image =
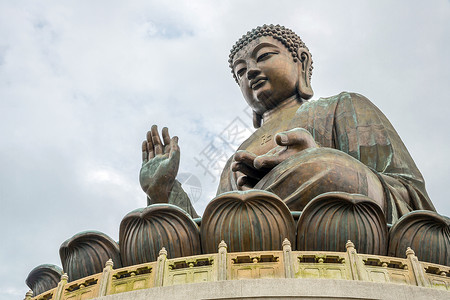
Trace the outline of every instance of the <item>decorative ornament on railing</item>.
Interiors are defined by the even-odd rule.
[[[423,261],[449,266],[450,264],[450,219],[431,211],[414,211],[405,215],[398,220],[391,229],[389,233],[389,246],[388,255],[398,257],[404,253],[407,247],[411,247],[419,258]]]
[[[358,250],[362,253],[370,254],[385,255],[387,250],[387,227],[384,215],[380,207],[371,199],[365,196],[357,194],[350,194],[338,192],[329,192],[316,197],[306,206],[301,215],[297,227],[297,249],[309,251],[345,251],[345,245],[347,240],[352,240]]]
[[[102,271],[106,263],[111,257],[115,266],[120,267],[122,266],[118,245],[115,241],[105,234],[97,231],[85,231],[77,234],[63,243],[60,248],[60,255],[63,269],[68,275],[70,282]]]
[[[228,251],[232,252],[247,251],[272,250],[280,250],[283,241],[286,237],[291,240],[295,240],[295,225],[294,220],[287,206],[279,197],[272,193],[260,190],[251,190],[243,192],[228,192],[220,195],[212,200],[206,208],[202,218],[201,233],[202,245],[204,253],[215,253],[217,246],[223,239],[228,246]]]
[[[34,295],[38,295],[44,292],[54,288],[57,286],[63,273],[63,270],[59,267],[55,265],[49,264],[43,264],[34,268],[29,274],[26,280],[26,284],[32,291]]]
[[[122,261],[124,266],[129,266],[149,262],[156,261],[158,257],[158,253],[161,248],[165,247],[168,257],[172,258],[195,255],[201,254],[201,246],[198,226],[186,212],[176,206],[169,204],[155,204],[147,207],[135,210],[127,214],[123,219],[120,225],[120,231],[119,236]]]

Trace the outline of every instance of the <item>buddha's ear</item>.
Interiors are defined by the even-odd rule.
[[[297,61],[299,68],[298,67],[299,76],[299,81],[297,90],[301,98],[307,100],[313,97],[313,91],[311,86],[310,79],[309,71],[312,63],[311,55],[306,48],[298,48],[298,61]]]

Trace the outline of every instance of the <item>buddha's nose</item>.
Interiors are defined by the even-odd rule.
[[[262,72],[257,68],[253,66],[254,67],[250,67],[247,71],[247,76],[248,80],[250,80],[254,78],[259,74]]]

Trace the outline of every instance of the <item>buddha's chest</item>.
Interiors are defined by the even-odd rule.
[[[277,133],[285,131],[292,129],[287,124],[279,123],[278,126],[269,126],[257,129],[240,147],[239,150],[244,150],[248,151],[257,155],[262,155],[266,153],[277,146],[278,146],[275,141],[275,137]]]

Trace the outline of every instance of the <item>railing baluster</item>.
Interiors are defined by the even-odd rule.
[[[228,279],[227,278],[227,245],[223,240],[219,243],[218,252],[218,279],[219,281]]]
[[[55,300],[59,300],[63,299],[65,285],[67,284],[68,280],[68,276],[65,272],[61,277],[61,279],[59,283],[58,284],[57,288],[55,292]]]
[[[113,260],[110,258],[106,263],[104,268],[103,271],[102,275],[100,279],[100,283],[98,296],[106,296],[108,292],[108,288],[111,280],[112,271],[113,267]]]
[[[155,276],[155,283],[154,285],[155,287],[159,287],[163,286],[164,276],[165,265],[167,258],[167,252],[165,248],[164,247],[160,250],[159,255],[157,261]]]
[[[282,244],[283,250],[283,260],[285,273],[285,277],[288,278],[294,278],[294,269],[292,257],[292,252],[291,245],[290,241],[286,238],[285,238]]]
[[[406,251],[407,258],[410,264],[414,277],[417,286],[428,287],[430,286],[430,284],[424,273],[424,269],[418,259],[415,255],[415,253],[409,246]]]

